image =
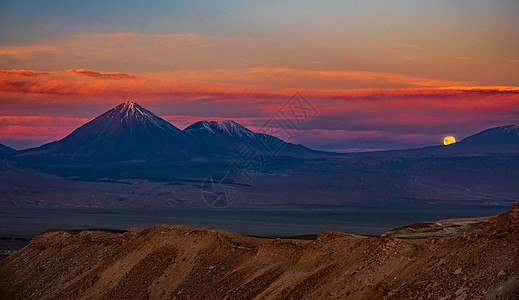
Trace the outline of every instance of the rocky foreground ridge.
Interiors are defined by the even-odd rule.
[[[249,237],[227,232],[187,226],[160,225],[152,228],[136,228],[123,232],[104,230],[50,230],[34,238],[28,246],[0,262],[0,299],[327,299],[517,299],[519,292],[519,201],[507,213],[491,218],[476,232],[458,234],[448,238],[400,239],[389,237],[366,237],[344,233],[326,232],[318,235],[316,240],[268,239]]]

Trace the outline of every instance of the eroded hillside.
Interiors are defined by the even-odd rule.
[[[365,237],[345,233],[327,232],[320,234],[316,240],[266,239],[243,236],[227,232],[194,227],[162,225],[151,228],[131,229],[125,232],[96,230],[77,231],[57,230],[48,231],[33,239],[30,245],[0,262],[1,299],[250,299],[515,299],[519,293],[519,201],[509,212],[492,218],[481,226],[481,230],[445,238],[432,238],[417,240],[405,240],[386,237]]]

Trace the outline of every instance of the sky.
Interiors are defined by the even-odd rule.
[[[0,143],[18,149],[22,149],[61,139],[78,127],[120,103],[130,100],[142,105],[181,129],[196,121],[231,119],[257,132],[271,126],[272,132],[285,132],[284,139],[316,149],[347,152],[421,147],[441,144],[445,136],[451,135],[459,139],[491,127],[519,123],[519,1],[460,0],[456,1],[186,1],[54,1],[0,0]],[[297,94],[312,113],[291,126],[291,116],[282,113],[284,104]]]

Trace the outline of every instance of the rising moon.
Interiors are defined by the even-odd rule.
[[[454,137],[452,136],[446,136],[443,141],[444,145],[448,145],[451,144],[456,143],[456,141]]]

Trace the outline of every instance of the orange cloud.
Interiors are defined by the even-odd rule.
[[[307,70],[283,68],[274,68],[258,67],[251,70],[260,73],[280,74],[284,75],[305,77],[314,79],[319,78],[332,78],[336,80],[350,80],[363,82],[382,83],[409,86],[434,87],[458,85],[462,82],[439,80],[408,76],[400,74],[376,72],[358,71],[326,70]]]
[[[251,86],[233,86],[217,84],[209,85],[186,84],[173,78],[168,80],[140,77],[130,74],[98,72],[85,70],[49,72],[46,76],[28,79],[22,76],[18,76],[14,73],[0,73],[0,91],[5,92],[21,94],[47,95],[52,97],[59,96],[68,96],[67,101],[83,101],[85,97],[97,97],[97,99],[112,102],[115,98],[118,103],[123,98],[136,98],[134,97],[175,100],[188,100],[204,98],[218,99],[222,100],[240,98],[261,98],[284,97],[283,94],[272,93],[267,90]]]
[[[426,97],[430,98],[460,96],[477,93],[481,95],[500,94],[506,94],[515,95],[519,94],[519,88],[513,87],[485,86],[481,87],[463,86],[413,88],[369,89],[335,89],[331,90],[321,89],[268,88],[249,85],[240,85],[185,82],[177,79],[162,79],[142,77],[130,74],[111,72],[99,72],[80,69],[66,71],[44,72],[20,70],[0,71],[0,91],[27,94],[60,95],[84,97],[89,96],[98,96],[100,100],[108,98],[136,97],[178,99],[187,100],[207,97],[220,100],[231,99],[282,99],[298,90],[308,97],[326,99],[344,99],[342,100],[394,98]],[[319,76],[332,77],[338,74],[363,78],[381,78],[384,74],[363,72],[311,71],[299,70],[277,69],[273,72],[305,74],[319,74]],[[389,74],[387,78],[402,78],[399,76]]]
[[[50,74],[50,72],[46,72],[29,70],[16,70],[12,69],[14,70],[0,70],[0,74],[5,75],[16,75],[30,77],[34,77],[39,76],[46,75]]]
[[[55,46],[50,45],[40,44],[41,45],[21,46],[0,46],[0,55],[6,58],[23,59],[33,59],[33,58],[43,54],[48,55],[58,55],[62,52],[60,48]]]
[[[134,79],[138,77],[136,76],[131,74],[127,74],[114,72],[99,72],[91,71],[83,69],[79,69],[75,70],[67,70],[67,72],[86,76],[96,78],[115,78],[130,79]]]
[[[10,126],[0,126],[0,139],[5,140],[35,140],[33,139],[50,141],[57,140],[63,137],[72,132],[76,128],[70,128],[58,126],[29,126],[14,125]]]
[[[317,139],[308,129],[300,128],[300,134],[308,136],[297,141],[311,144],[313,140],[337,142],[332,136],[338,129],[362,133],[363,138],[344,138],[343,141],[376,138],[371,132],[383,132],[381,139],[388,140],[390,136],[397,136],[392,141],[419,136],[419,141],[435,138],[445,133],[453,134],[453,128],[463,128],[463,133],[469,132],[468,128],[479,125],[478,129],[516,122],[519,111],[519,87],[509,86],[462,86],[371,89],[303,89],[277,88],[232,84],[216,84],[209,82],[182,81],[175,78],[153,78],[113,72],[98,72],[80,69],[71,71],[44,72],[21,70],[0,71],[0,107],[3,113],[0,117],[1,139],[21,139],[29,137],[47,137],[48,141],[60,138],[98,114],[127,99],[132,99],[153,110],[181,128],[203,119],[217,120],[222,119],[233,119],[252,129],[259,130],[271,116],[281,117],[278,111],[289,96],[298,91],[307,98],[318,111],[318,115],[305,126],[328,133]],[[88,110],[84,108],[95,104],[97,113],[84,115]],[[42,115],[39,110],[53,104],[48,110],[53,116]],[[317,76],[333,77],[335,73],[324,71]],[[17,116],[20,110],[36,116]],[[56,133],[46,132],[43,127],[56,129]],[[332,148],[340,148],[344,145],[332,144]],[[90,118],[78,118],[79,111],[85,116]],[[425,134],[419,131],[434,132]],[[30,128],[39,128],[34,132]]]
[[[451,58],[455,60],[466,61],[472,60],[472,58],[463,56],[451,56]]]
[[[357,43],[353,44],[348,41],[335,41],[324,45],[312,39],[232,36],[202,35],[197,33],[177,34],[150,34],[129,32],[131,33],[83,34],[36,40],[29,44],[0,46],[0,65],[10,68],[21,69],[30,67],[43,70],[80,68],[88,70],[118,70],[122,72],[143,75],[153,72],[164,72],[176,77],[185,76],[185,80],[206,81],[212,83],[234,84],[286,88],[336,89],[347,88],[370,88],[434,87],[457,85],[510,84],[517,76],[517,68],[511,63],[518,58],[499,55],[497,51],[490,56],[482,56],[472,52],[470,60],[463,56],[453,56],[442,49],[437,49],[435,43],[415,45],[402,43]],[[451,65],[458,60],[455,68]],[[396,49],[387,49],[388,45]]]
[[[40,116],[0,116],[0,139],[5,140],[36,140],[51,141],[60,139],[74,130],[78,127],[91,120],[87,118],[62,117]]]
[[[289,88],[306,89],[328,89],[332,90],[341,89],[355,89],[375,86],[383,88],[426,87],[441,87],[470,85],[470,83],[463,82],[432,79],[400,74],[376,72],[341,70],[320,70],[285,68],[276,68],[264,66],[259,67],[236,69],[184,70],[159,73],[150,73],[150,76],[157,76],[161,78],[175,78],[192,84],[201,83],[217,83],[229,85],[246,85],[262,87],[272,89],[272,88],[285,89]]]

